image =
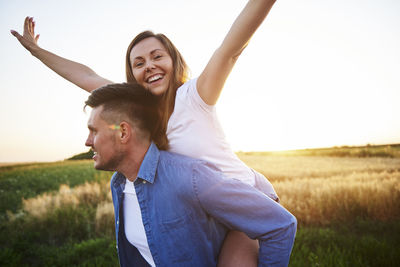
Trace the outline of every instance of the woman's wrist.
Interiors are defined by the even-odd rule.
[[[40,53],[41,49],[42,50],[38,45],[33,45],[35,46],[32,46],[28,49],[33,56],[38,57]]]

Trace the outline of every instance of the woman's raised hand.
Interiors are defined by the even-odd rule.
[[[17,31],[13,30],[11,30],[11,32],[18,40],[21,44],[23,46],[30,52],[33,48],[38,47],[37,43],[39,38],[39,34],[38,33],[35,37],[35,23],[33,19],[33,17],[26,17],[24,22],[24,26],[23,35],[21,36]]]
[[[275,2],[275,0],[250,0],[236,19],[221,45],[215,52],[197,81],[197,90],[202,99],[209,105],[214,105],[217,101],[227,78],[238,58],[247,45],[250,39],[267,15]]]
[[[18,40],[33,56],[37,58],[48,67],[67,80],[73,83],[83,89],[89,92],[99,87],[103,86],[112,82],[98,75],[90,68],[82,64],[59,56],[38,46],[37,42],[40,35],[35,35],[35,23],[32,17],[25,17],[24,29],[22,37],[16,30],[11,30],[11,32]]]

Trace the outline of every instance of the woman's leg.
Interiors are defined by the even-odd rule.
[[[218,262],[218,267],[256,267],[258,264],[258,256],[259,244],[257,240],[250,239],[247,235],[242,232],[236,231],[229,231],[225,239],[219,255]],[[279,198],[276,193],[271,183],[266,179],[264,175],[254,170],[252,170],[255,176],[255,183],[254,187],[256,188],[274,200],[279,203]]]
[[[259,245],[257,240],[250,239],[247,235],[242,232],[236,231],[229,231],[225,239],[219,255],[218,264],[219,267],[256,267],[258,263],[258,255]]]
[[[254,187],[262,192],[268,196],[275,201],[279,203],[280,203],[279,197],[278,196],[273,186],[266,177],[262,174],[254,170],[252,170],[255,176],[255,183]]]

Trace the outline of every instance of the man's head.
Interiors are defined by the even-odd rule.
[[[85,107],[89,106],[93,108],[88,122],[89,135],[86,141],[86,145],[91,147],[95,153],[93,158],[95,162],[95,168],[103,170],[117,170],[117,166],[126,158],[139,147],[145,147],[149,145],[153,138],[159,117],[157,108],[159,100],[139,85],[134,83],[130,84],[125,83],[123,84],[111,84],[100,88],[93,91],[85,103]]]

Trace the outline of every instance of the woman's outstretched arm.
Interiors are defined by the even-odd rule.
[[[26,49],[34,56],[44,63],[48,67],[64,78],[85,90],[89,92],[99,87],[112,83],[112,82],[100,76],[87,66],[61,57],[39,47],[37,43],[39,35],[35,35],[34,28],[36,27],[32,17],[25,17],[23,36],[13,30],[10,31]]]
[[[276,0],[250,0],[235,21],[219,48],[215,51],[201,75],[198,77],[197,86],[199,94],[206,103],[212,105],[216,103],[218,99],[227,78],[239,56],[247,45],[250,39],[259,26],[263,21],[269,12]]]

